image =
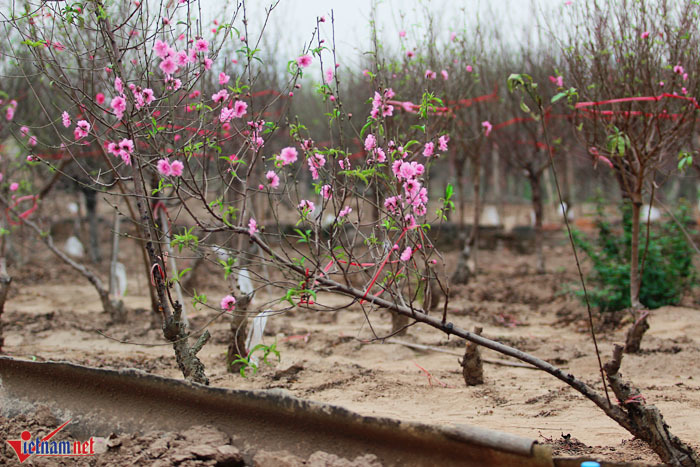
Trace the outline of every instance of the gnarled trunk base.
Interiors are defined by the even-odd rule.
[[[236,304],[237,310],[232,319],[230,328],[231,334],[226,356],[226,368],[229,373],[239,373],[242,367],[242,363],[234,363],[237,359],[247,357],[246,341],[247,337],[247,315],[246,311],[251,300],[247,295],[243,294]]]
[[[394,336],[402,336],[406,335],[407,331],[407,326],[409,323],[409,319],[407,316],[394,313],[391,314],[392,325],[391,334]]]
[[[626,337],[625,352],[630,354],[639,353],[641,346],[641,341],[644,334],[650,327],[648,323],[648,311],[642,311],[640,317],[636,320],[628,331]]]
[[[644,441],[657,453],[664,463],[674,466],[700,466],[700,458],[691,447],[671,433],[658,408],[653,405],[647,405],[646,401],[640,391],[629,383],[622,380],[618,372],[620,367],[623,354],[623,347],[616,344],[612,360],[605,365],[605,372],[611,387],[621,406],[627,412],[626,428],[638,438]]]
[[[480,354],[480,350],[478,345],[472,342],[467,341],[466,344],[464,357],[460,362],[462,369],[463,378],[467,386],[472,386],[484,384],[483,362]],[[474,334],[481,335],[483,329],[478,326],[474,328]]]

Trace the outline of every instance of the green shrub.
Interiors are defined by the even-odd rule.
[[[640,302],[650,309],[678,304],[685,292],[695,285],[696,273],[692,260],[694,253],[681,229],[673,219],[668,219],[660,225],[652,225],[649,234],[648,247],[646,243],[646,224],[641,224],[639,246],[640,265],[643,269],[640,291]],[[573,232],[576,246],[587,254],[593,265],[593,270],[587,279],[591,285],[588,289],[590,303],[602,312],[620,310],[630,306],[630,250],[632,234],[631,206],[625,203],[622,208],[622,230],[614,228],[603,213],[602,207],[599,203],[596,224],[598,234],[596,239],[591,241],[578,231]],[[686,204],[682,204],[674,215],[682,225],[688,225],[690,220],[690,209]],[[574,292],[583,300],[583,292],[581,290]]]

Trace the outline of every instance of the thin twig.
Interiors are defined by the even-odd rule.
[[[570,244],[572,248],[579,276],[583,289],[587,310],[590,331],[594,345],[603,387],[608,404],[612,407],[612,403],[608,391],[602,362],[593,323],[592,312],[584,277],[572,233],[562,195],[559,181],[553,158],[552,149],[547,128],[544,109],[540,98],[537,102],[538,108],[542,123],[543,134],[556,188]]]

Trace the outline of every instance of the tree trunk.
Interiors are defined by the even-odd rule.
[[[165,268],[162,257],[157,254],[154,243],[157,239],[154,220],[149,209],[148,200],[143,177],[142,154],[134,153],[132,159],[132,172],[138,219],[136,220],[139,225],[145,244],[145,248],[148,258],[150,274],[154,282],[154,288],[156,292],[158,309],[163,319],[163,333],[166,339],[172,342],[178,366],[185,378],[196,383],[208,384],[209,380],[205,375],[204,366],[196,355],[210,338],[209,332],[205,331],[191,347],[189,343],[189,338],[181,318],[181,309],[179,303],[175,301],[171,312],[167,286],[164,278]],[[103,37],[107,54],[112,63],[115,76],[125,79],[125,75],[122,64],[122,53],[117,45],[109,16],[97,18],[98,31]],[[126,121],[126,131],[129,138],[134,139],[133,129],[128,121]],[[95,5],[99,8],[104,8],[103,1],[97,0]]]
[[[638,353],[641,349],[641,341],[645,333],[650,327],[648,323],[648,311],[644,310],[639,318],[635,320],[635,321],[628,331],[626,337],[626,341],[624,349],[626,353]]]
[[[654,452],[658,454],[664,464],[675,466],[700,466],[700,459],[691,446],[685,443],[669,431],[669,426],[656,406],[648,404],[641,392],[628,381],[624,381],[619,373],[623,352],[623,347],[616,345],[613,352],[613,359],[604,366],[605,373],[612,389],[618,400],[618,405],[624,412],[625,417],[624,424],[617,420],[620,424],[637,438],[645,441]]]
[[[466,343],[464,356],[460,363],[462,370],[464,380],[467,386],[474,386],[484,384],[483,363],[479,346],[472,342],[467,341]],[[473,333],[480,336],[483,330],[483,327],[475,326]]]
[[[530,183],[532,192],[532,206],[535,213],[535,240],[536,262],[536,270],[539,275],[545,272],[545,259],[543,249],[543,203],[542,196],[540,175],[532,172],[528,172],[528,179]]]
[[[163,234],[165,246],[171,268],[172,279],[178,279],[179,272],[177,266],[174,251],[171,245],[171,227],[164,207],[159,212],[159,220]],[[185,327],[189,326],[186,311],[184,298],[179,280],[175,280],[174,285],[176,296],[182,308],[181,316]]]
[[[568,215],[574,204],[574,195],[575,183],[573,167],[573,160],[569,157],[562,157],[561,159],[564,166],[565,182],[562,187],[563,192],[562,194],[567,207],[564,215]]]
[[[500,153],[498,147],[494,145],[494,148],[492,152],[492,180],[494,201],[499,218],[499,223],[503,225],[504,214],[502,189],[501,184],[501,176]]]
[[[473,264],[473,269],[472,273],[476,275],[478,271],[479,226],[481,210],[481,197],[480,192],[481,186],[480,182],[481,178],[481,158],[478,153],[473,159],[473,176],[474,206],[472,228],[469,243],[471,249],[470,253]]]
[[[12,279],[7,272],[6,266],[5,245],[4,237],[3,235],[2,246],[2,250],[0,258],[0,355],[3,352],[4,340],[2,317],[4,311],[4,307],[10,287]]]
[[[547,197],[547,201],[554,207],[556,213],[560,212],[561,206],[559,200],[558,195],[555,194],[554,184],[549,170],[545,169],[542,173],[542,183],[544,187]],[[549,165],[546,166],[549,168]]]
[[[226,357],[226,368],[229,373],[239,373],[244,364],[240,363],[234,363],[238,358],[247,358],[249,349],[246,349],[247,329],[247,313],[251,298],[244,294],[239,294],[236,304],[236,309],[231,321],[230,329],[231,331],[231,339],[228,346]]]
[[[468,283],[471,277],[471,272],[469,268],[470,250],[469,243],[465,241],[460,254],[456,269],[451,278],[452,283],[462,285],[464,285]]]
[[[96,209],[97,201],[97,192],[89,187],[85,187],[83,191],[86,201],[86,213],[88,218],[89,242],[90,258],[93,263],[100,263],[102,259],[100,250],[99,239],[99,220]]]
[[[463,179],[464,171],[464,166],[466,161],[464,157],[456,159],[456,180],[458,191],[458,219],[459,231],[463,232],[465,227],[466,195],[466,187]]]
[[[409,317],[395,313],[391,313],[391,320],[392,324],[391,333],[394,336],[402,336],[406,335],[407,331],[407,326],[409,323]]]
[[[638,309],[642,306],[639,300],[641,280],[639,273],[639,241],[641,200],[641,194],[635,194],[632,200],[632,235],[630,249],[630,301],[632,309]]]

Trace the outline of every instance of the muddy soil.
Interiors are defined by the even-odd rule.
[[[230,336],[229,317],[206,308],[190,311],[192,329],[209,328],[213,338],[200,354],[213,386],[248,389],[282,388],[299,397],[343,406],[359,413],[436,424],[470,424],[531,437],[552,445],[558,454],[574,456],[591,455],[611,461],[658,463],[658,457],[576,392],[541,371],[486,363],[484,385],[465,387],[458,359],[465,343],[421,325],[411,326],[400,341],[437,347],[457,355],[415,349],[382,338],[390,334],[391,318],[386,312],[353,305],[337,311],[296,310],[270,317],[263,342],[276,344],[281,356],[244,377],[225,371],[225,354]],[[113,325],[101,311],[98,296],[90,284],[71,270],[47,257],[12,272],[15,278],[4,316],[7,355],[40,360],[64,360],[97,367],[134,368],[181,379],[169,344],[165,341],[149,309],[147,278],[131,265],[127,298],[128,324]],[[548,274],[534,274],[535,256],[518,255],[503,248],[480,252],[481,272],[469,285],[452,288],[447,318],[463,328],[483,327],[483,335],[525,350],[566,369],[602,391],[598,365],[587,324],[585,307],[567,291],[577,286],[575,267],[563,238],[555,238],[547,248]],[[621,372],[640,388],[648,404],[658,405],[675,434],[700,449],[700,429],[700,325],[698,321],[698,297],[690,295],[677,307],[665,307],[651,312],[651,328],[644,339],[641,354],[625,356]],[[90,465],[140,464],[169,465],[234,465],[240,461],[270,465],[297,465],[376,465],[375,459],[329,460],[324,452],[311,459],[299,459],[287,453],[270,453],[271,459],[249,459],[226,449],[225,434],[203,428],[185,433],[118,433],[107,442],[106,453],[86,462]],[[23,429],[47,432],[59,422],[40,409],[17,420],[0,419],[0,439],[17,439]],[[606,324],[596,315],[595,320],[603,361],[611,356],[613,344],[622,342],[631,317],[622,315],[618,325]],[[211,286],[220,273],[204,270],[203,291],[215,302],[228,291]],[[321,302],[340,306],[352,300],[319,296]],[[3,441],[0,463],[15,456]],[[34,465],[55,465],[55,459],[33,459]],[[507,359],[488,350],[481,354],[488,359]],[[124,252],[124,262],[129,264],[129,252]]]

